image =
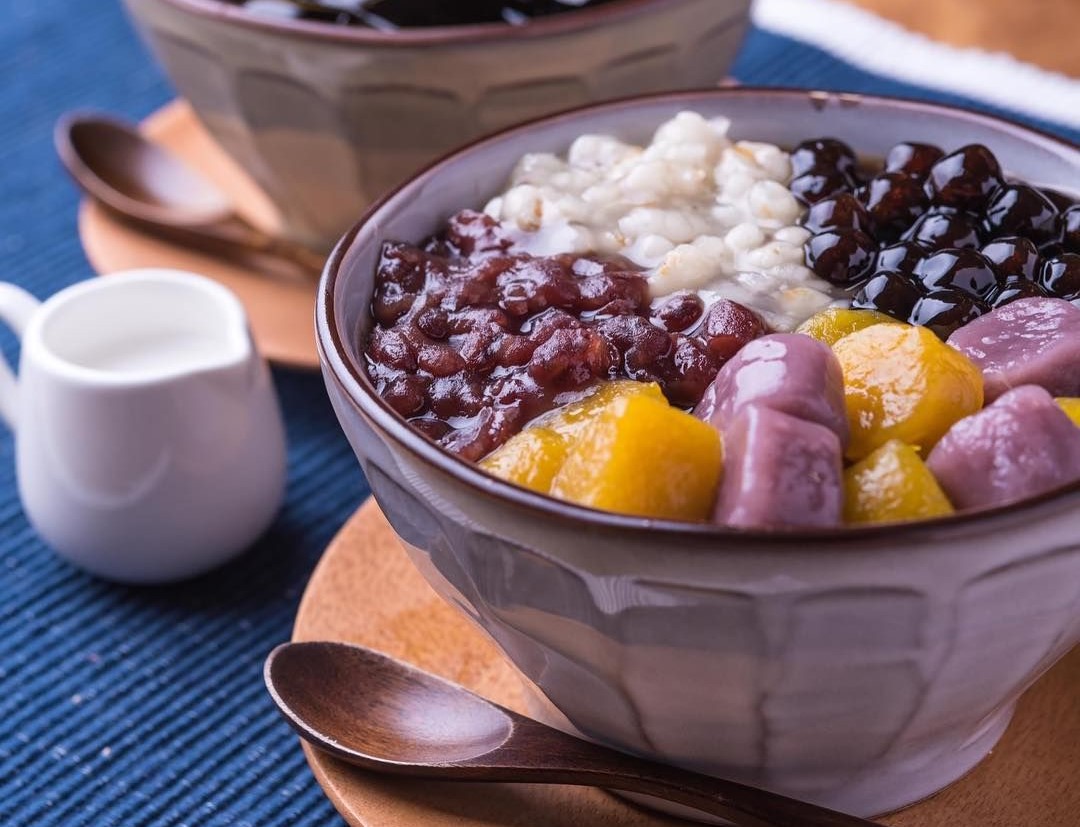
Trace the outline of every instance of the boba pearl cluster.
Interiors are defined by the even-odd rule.
[[[792,151],[790,190],[808,209],[801,223],[812,234],[805,244],[805,262],[819,278],[852,292],[852,307],[879,311],[894,318],[927,327],[942,338],[991,310],[1021,298],[1051,297],[1080,302],[1080,206],[1062,192],[1008,179],[995,155],[987,147],[973,143],[948,154],[933,144],[900,142],[889,151],[880,170],[869,176],[860,171],[852,148],[833,138],[806,140]]]
[[[650,143],[642,147],[608,135],[584,134],[573,141],[565,157],[549,153],[534,153],[523,156],[512,173],[509,188],[486,204],[485,213],[510,228],[517,249],[540,257],[563,253],[621,255],[643,269],[654,300],[682,291],[695,291],[708,303],[723,298],[752,309],[774,330],[791,330],[811,315],[833,304],[848,302],[843,286],[816,277],[804,261],[803,245],[811,235],[799,222],[806,209],[788,185],[793,169],[789,154],[773,144],[729,139],[730,121],[721,117],[707,119],[694,112],[682,112],[658,127]]]

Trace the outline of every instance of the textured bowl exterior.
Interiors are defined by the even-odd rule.
[[[998,740],[1022,691],[1080,640],[1080,485],[1020,507],[896,528],[819,532],[743,532],[606,515],[549,500],[488,477],[417,436],[379,400],[364,376],[359,348],[366,331],[379,240],[423,237],[459,206],[478,205],[502,184],[515,159],[526,150],[563,150],[576,133],[601,131],[640,141],[665,118],[683,108],[732,117],[736,135],[790,144],[809,135],[836,134],[865,154],[880,154],[899,137],[953,145],[978,140],[994,148],[1010,171],[1026,179],[1074,187],[1080,182],[1080,152],[1065,143],[986,117],[921,104],[783,91],[727,90],[607,105],[548,120],[486,140],[425,171],[379,205],[335,250],[321,284],[317,315],[320,354],[329,395],[379,504],[428,581],[496,641],[527,681],[535,715],[564,728],[621,748],[868,816],[918,801],[969,771]]]
[[[738,51],[748,20],[748,0],[635,0],[628,8],[584,17],[588,25],[536,27],[539,34],[523,36],[520,29],[501,25],[497,36],[389,40],[384,36],[365,41],[340,37],[335,26],[307,24],[304,28],[252,24],[250,13],[210,0],[124,0],[128,10],[180,94],[189,100],[210,132],[265,190],[281,212],[285,230],[297,240],[329,248],[372,200],[435,157],[483,133],[569,107],[640,93],[715,85]]]

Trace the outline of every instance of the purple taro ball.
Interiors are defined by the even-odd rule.
[[[694,411],[695,416],[711,423],[725,435],[735,418],[749,405],[756,405],[816,423],[832,431],[845,447],[850,434],[845,408],[842,369],[831,349],[822,342],[801,334],[769,334],[750,342],[722,367]]]
[[[929,454],[927,465],[955,507],[963,509],[992,507],[1032,497],[1080,479],[1080,430],[1042,387],[1027,385],[1006,392],[988,407],[955,423]]]
[[[782,526],[805,526],[826,527],[840,525],[843,500],[841,444],[835,432],[821,425],[760,405],[748,405],[739,412],[725,434],[725,472],[713,518],[714,523],[749,528],[766,528]]]
[[[982,370],[986,401],[993,401],[1010,389],[1025,385],[1039,385],[1055,396],[1080,396],[1080,309],[1067,301],[1053,298],[1033,297],[1016,300],[964,325],[949,336],[948,343],[970,358]]]

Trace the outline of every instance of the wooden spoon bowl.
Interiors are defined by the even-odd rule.
[[[373,650],[344,643],[308,642],[279,645],[268,657],[264,670],[266,685],[280,711],[301,737],[321,750],[363,769],[444,780],[565,784],[598,786],[663,798],[727,820],[738,827],[868,827],[874,823],[736,783],[641,759],[568,735],[475,695],[462,687]]]

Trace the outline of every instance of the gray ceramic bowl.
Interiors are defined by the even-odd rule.
[[[320,286],[317,316],[319,346],[329,395],[380,505],[428,581],[491,636],[525,677],[536,713],[554,723],[628,750],[769,788],[867,816],[917,801],[964,774],[990,750],[1008,724],[1018,695],[1080,639],[1080,485],[1014,507],[910,525],[812,532],[752,532],[607,514],[563,503],[494,479],[425,440],[380,400],[366,376],[360,346],[371,324],[368,311],[380,241],[422,238],[461,207],[477,207],[502,187],[514,162],[527,150],[564,151],[581,132],[606,132],[639,142],[680,108],[731,117],[733,135],[791,145],[809,136],[837,135],[865,154],[879,155],[898,139],[909,138],[954,147],[974,140],[991,146],[1012,173],[1033,181],[1080,188],[1080,151],[1070,144],[1001,120],[941,106],[868,97],[744,89],[645,98],[580,110],[520,127],[473,145],[425,170],[376,206],[335,250]]]
[[[217,0],[124,0],[128,10],[177,89],[224,148],[255,178],[280,210],[287,233],[297,240],[328,249],[373,199],[435,157],[483,133],[572,106],[639,93],[715,85],[733,60],[748,23],[749,0],[629,0],[542,19],[521,27],[498,24],[385,32],[318,23],[261,18]]]

